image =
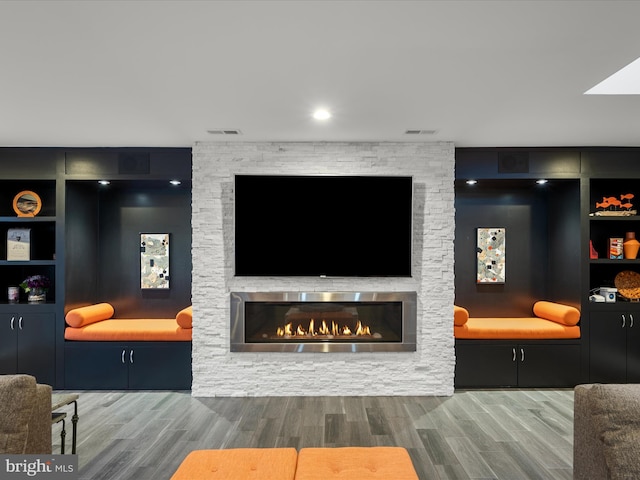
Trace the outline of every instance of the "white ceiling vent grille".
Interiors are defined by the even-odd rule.
[[[211,129],[206,132],[212,135],[240,135],[243,133],[238,129]]]
[[[405,135],[433,135],[437,133],[437,131],[436,130],[418,129],[410,129],[405,131]]]

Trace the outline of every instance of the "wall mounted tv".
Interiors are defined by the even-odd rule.
[[[344,277],[410,277],[412,258],[412,176],[340,176],[318,175],[302,176],[280,175],[235,175],[235,276],[321,276]]]

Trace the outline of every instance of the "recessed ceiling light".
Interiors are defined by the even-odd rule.
[[[318,109],[313,113],[313,117],[318,120],[326,120],[330,118],[331,116],[330,112],[324,109]]]
[[[478,183],[478,181],[474,179],[470,179],[466,181],[466,184],[470,185],[474,185]]]
[[[110,183],[110,181],[106,180],[100,180],[97,182],[101,185],[109,185]]]
[[[636,95],[640,94],[640,57],[593,87],[584,93],[588,95]]]
[[[538,185],[543,185],[547,183],[549,181],[546,179],[540,179],[536,180],[536,182]]]
[[[181,184],[181,181],[179,180],[170,180],[170,182],[169,183],[174,186],[177,186]]]

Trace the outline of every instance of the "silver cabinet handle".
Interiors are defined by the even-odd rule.
[[[124,364],[125,362],[125,354],[126,352],[124,348],[122,351],[121,363]]]
[[[513,356],[512,357],[512,361],[515,362],[516,360],[516,351],[515,346],[513,349],[512,347],[512,352]]]
[[[624,314],[621,315],[622,319],[622,328],[624,328],[626,323],[625,316]]]
[[[521,362],[524,362],[525,358],[524,349],[522,348],[520,349],[521,353]]]
[[[134,352],[133,348],[130,352],[130,363],[133,364],[134,362],[133,358]]]
[[[15,325],[14,327],[15,320],[15,316],[12,316],[11,321],[11,330],[15,330]]]
[[[633,316],[632,314],[629,314],[630,318],[630,323],[629,328],[632,328],[633,326],[634,321]]]
[[[21,316],[20,315],[18,323],[20,331],[21,330],[23,329],[22,321],[23,323],[23,317]]]

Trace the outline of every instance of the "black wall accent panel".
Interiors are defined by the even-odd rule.
[[[531,307],[536,300],[562,300],[579,305],[579,181],[561,181],[556,185],[538,186],[529,180],[494,181],[487,188],[480,185],[470,187],[461,182],[456,182],[456,231],[454,244],[455,258],[455,303],[470,309],[472,316],[531,316]],[[506,281],[504,285],[476,284],[476,231],[478,227],[506,227]]]
[[[99,210],[97,186],[94,182],[68,182],[66,192],[66,227],[65,244],[66,258],[65,281],[65,313],[73,308],[91,303],[100,298],[97,291],[97,276],[100,269],[99,246]]]
[[[549,184],[549,210],[547,214],[549,227],[548,250],[549,257],[548,264],[548,273],[546,281],[549,299],[574,306],[580,309],[581,288],[580,290],[581,248],[580,233],[581,229],[580,214],[580,184],[578,180],[561,182],[554,181]]]
[[[111,176],[117,174],[117,158],[118,153],[110,150],[80,150],[68,150],[65,155],[65,173],[69,175],[84,175],[91,176],[98,178],[105,176]]]
[[[624,178],[630,175],[637,177],[640,176],[640,149],[636,148],[621,148],[600,148],[586,149],[582,155],[582,169],[583,173],[590,174],[594,176],[602,175],[604,177],[615,178],[617,177]]]
[[[191,304],[191,194],[187,188],[175,188],[164,186],[145,187],[145,182],[141,181],[133,185],[126,183],[119,189],[117,183],[112,183],[111,188],[102,190],[100,197],[100,269],[98,273],[98,290],[101,300],[111,302],[120,318],[172,318],[179,310]],[[170,233],[170,262],[171,288],[167,290],[145,291],[140,290],[140,267],[139,234],[146,233]]]
[[[74,149],[65,151],[65,174],[79,176],[87,179],[116,178],[120,175],[140,179],[145,175],[149,175],[156,179],[160,178],[175,179],[186,181],[191,179],[192,163],[191,150],[187,148],[156,148],[152,149],[134,148],[117,149],[109,148],[99,148],[95,149]]]
[[[63,153],[55,149],[43,148],[0,148],[0,175],[4,178],[28,178],[26,179],[41,178],[47,176],[54,178],[57,172],[57,159],[62,157]]]
[[[498,152],[498,173],[529,173],[529,152]]]
[[[461,179],[495,179],[499,178],[512,179],[535,178],[559,175],[564,177],[568,175],[576,177],[581,173],[581,150],[569,147],[553,149],[539,148],[527,149],[499,148],[457,148],[455,153],[456,157],[456,178]]]
[[[150,174],[150,154],[147,152],[124,152],[119,154],[118,159],[118,174]]]

